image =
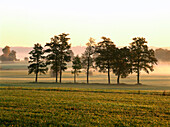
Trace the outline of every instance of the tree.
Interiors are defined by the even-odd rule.
[[[72,74],[74,74],[74,83],[76,83],[76,76],[78,76],[78,73],[82,72],[80,70],[82,67],[80,57],[77,55],[78,56],[74,57],[72,63],[73,63],[72,67],[73,69]]]
[[[74,52],[72,50],[68,50],[68,52],[71,58],[71,62],[73,60],[75,56],[74,57]]]
[[[158,60],[159,61],[166,62],[170,61],[170,50],[166,49],[158,48],[160,49],[156,49],[155,52],[155,56]]]
[[[28,53],[32,56],[30,56],[30,60],[29,63],[31,63],[28,67],[29,71],[28,69],[28,74],[30,74],[34,72],[36,74],[35,81],[36,83],[37,81],[39,72],[41,75],[41,73],[45,74],[48,70],[47,66],[44,60],[45,58],[45,56],[43,56],[44,52],[43,51],[43,47],[38,43],[36,44],[35,44],[32,51]]]
[[[52,70],[54,71],[56,79],[56,84],[58,79],[59,65],[59,38],[58,36],[54,36],[54,38],[51,38],[51,42],[50,43],[46,43],[45,47],[48,46],[49,48],[44,51],[49,54],[46,56],[48,66],[50,64],[52,64],[51,69]]]
[[[48,53],[47,58],[47,64],[52,64],[51,69],[54,71],[56,79],[56,84],[57,82],[59,72],[60,74],[60,82],[61,84],[62,75],[62,71],[66,70],[67,69],[66,65],[67,66],[66,62],[69,62],[71,57],[70,58],[70,54],[69,50],[71,46],[71,44],[68,44],[68,40],[71,38],[67,38],[68,34],[64,34],[63,32],[63,34],[56,36],[53,37],[55,38],[51,38],[51,42],[50,43],[46,43],[46,45],[44,46],[50,47],[44,51]]]
[[[10,53],[10,48],[11,47],[7,46],[6,47],[2,49],[2,50],[4,54],[4,56],[8,57]]]
[[[110,72],[113,67],[113,64],[115,60],[116,51],[116,47],[114,43],[112,42],[110,38],[102,37],[103,41],[98,43],[96,47],[96,52],[98,55],[95,60],[96,68],[97,66],[100,70],[98,71],[106,72],[107,70],[108,74],[108,84],[110,84]]]
[[[18,60],[16,58],[16,51],[12,50],[9,54],[8,58],[9,56],[8,60],[9,58],[9,61],[13,61],[16,60],[14,61]]]
[[[82,55],[82,64],[83,68],[87,69],[86,70],[87,78],[87,85],[89,82],[89,71],[90,67],[93,67],[93,62],[94,62],[92,54],[93,55],[95,51],[95,40],[92,38],[90,38],[88,43],[86,43],[87,46],[85,51]]]
[[[28,62],[29,60],[29,58],[28,57],[24,57],[24,61]]]
[[[60,42],[59,45],[59,59],[60,73],[60,82],[61,84],[62,76],[62,71],[65,71],[67,68],[67,62],[70,62],[71,60],[71,56],[70,55],[71,51],[70,53],[71,44],[70,44],[67,42],[71,39],[66,37],[70,34],[67,34],[63,33],[59,35]]]
[[[114,65],[112,69],[113,69],[113,74],[114,72],[117,77],[117,84],[121,83],[120,82],[120,77],[122,78],[126,78],[131,72],[132,74],[132,65],[130,59],[130,50],[126,47],[121,48],[120,49],[118,48],[116,49],[116,53],[115,58]]]
[[[149,73],[149,71],[154,71],[153,66],[155,64],[157,64],[157,59],[155,57],[154,51],[153,49],[149,49],[147,45],[147,40],[146,42],[145,38],[141,37],[136,37],[132,39],[134,40],[133,41],[130,45],[130,49],[132,54],[132,62],[133,66],[132,68],[135,73],[137,73],[137,84],[140,84],[139,79],[140,75],[140,71],[143,70],[147,73]]]
[[[16,57],[16,51],[12,50],[13,51],[10,51],[10,47],[8,46],[6,46],[6,47],[2,49],[3,53],[0,57],[0,60],[3,61],[16,61],[17,60]]]

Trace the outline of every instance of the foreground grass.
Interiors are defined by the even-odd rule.
[[[170,113],[169,109],[170,109],[169,101],[170,103],[170,96],[163,96],[157,91],[140,91],[140,95],[138,91],[126,90],[101,90],[72,88],[42,88],[20,87],[0,87],[0,125],[3,126],[67,126],[169,126]],[[151,94],[156,93],[158,94]]]

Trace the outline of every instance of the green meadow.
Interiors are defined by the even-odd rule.
[[[146,91],[124,90],[107,90],[91,89],[69,88],[50,88],[14,87],[0,87],[0,125],[3,126],[168,126],[170,125],[169,119],[170,121],[170,106],[169,104],[170,100],[170,96],[163,96],[160,91]]]
[[[125,79],[121,79],[121,85],[116,85],[116,77],[112,74],[112,84],[108,85],[107,82],[107,74],[104,73],[94,72],[90,75],[90,84],[86,84],[86,76],[85,72],[80,73],[77,79],[78,83],[74,84],[73,81],[73,76],[70,71],[63,72],[62,84],[55,84],[55,78],[51,77],[49,73],[39,76],[38,83],[34,83],[35,75],[28,75],[25,65],[21,66],[17,65],[14,66],[10,65],[8,66],[2,65],[0,72],[0,126],[88,126],[147,126],[170,126],[170,86],[170,80],[168,75],[142,75],[141,78],[142,85],[136,85],[136,75],[131,75]]]
[[[26,70],[0,70],[0,75],[1,81],[23,81],[32,82],[35,80],[35,76],[34,74],[28,75],[28,71]],[[140,80],[142,84],[152,86],[170,86],[170,75],[161,75],[143,74],[142,76],[141,74]],[[90,75],[90,83],[94,83],[107,84],[107,75],[106,73],[102,73],[95,71]],[[120,83],[125,84],[133,85],[136,84],[136,76],[137,75],[133,74],[124,79],[120,79]],[[63,74],[62,82],[65,83],[73,83],[74,81],[73,76],[71,73],[71,71],[64,71]],[[41,82],[55,82],[55,78],[53,76],[52,78],[48,72],[46,75],[39,75],[38,81]],[[86,83],[86,74],[85,72],[81,72],[77,78],[77,82],[80,83]],[[116,76],[112,74],[111,77],[111,82],[112,84],[116,84]]]

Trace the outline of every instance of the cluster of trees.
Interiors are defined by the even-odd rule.
[[[10,47],[8,46],[6,46],[6,47],[2,49],[3,53],[0,57],[0,60],[3,61],[16,61],[17,60],[16,55],[16,51],[13,51],[15,50],[10,51]]]
[[[170,50],[160,48],[155,50],[155,55],[157,59],[163,62],[169,62],[170,60]]]
[[[153,67],[154,64],[157,64],[157,60],[155,57],[153,49],[149,49],[147,45],[147,41],[143,37],[139,37],[133,38],[133,42],[128,47],[118,48],[110,38],[102,37],[102,41],[97,43],[95,41],[93,38],[90,38],[85,51],[81,57],[75,56],[72,60],[72,69],[71,73],[74,74],[74,80],[75,84],[77,75],[81,72],[81,69],[85,69],[87,76],[87,83],[89,83],[89,79],[90,69],[93,68],[102,72],[107,72],[108,78],[108,84],[110,84],[111,79],[110,74],[112,71],[117,77],[117,84],[119,84],[120,78],[126,78],[129,74],[133,73],[137,73],[137,84],[140,84],[139,79],[141,70],[143,70],[147,73],[154,70]],[[68,34],[63,33],[59,35],[52,38],[50,43],[46,43],[45,47],[48,49],[43,50],[43,47],[39,44],[35,44],[33,49],[30,53],[30,63],[31,63],[28,67],[30,75],[33,71],[36,75],[36,81],[37,83],[38,74],[43,73],[45,74],[48,70],[47,65],[51,65],[51,68],[55,74],[56,80],[56,84],[58,81],[58,77],[60,77],[60,84],[62,81],[62,72],[67,69],[67,63],[71,61],[71,52],[70,50],[71,46],[68,42],[70,38],[67,38]],[[43,54],[47,53],[46,56]]]

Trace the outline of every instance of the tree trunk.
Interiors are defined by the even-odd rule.
[[[74,73],[74,83],[76,83],[76,73]]]
[[[87,68],[87,85],[89,82],[89,68]]]
[[[36,73],[35,83],[36,82],[37,84],[38,75],[37,71]]]
[[[37,61],[36,70],[36,76],[35,81],[37,84],[38,78],[38,68],[39,70],[38,65],[38,59],[37,57]]]
[[[117,84],[121,83],[119,82],[120,80],[120,75],[118,74],[117,80]]]
[[[108,62],[108,84],[110,84],[110,66]]]
[[[60,84],[62,80],[62,70],[60,68]]]
[[[56,74],[56,84],[58,81],[58,74],[57,61],[57,56],[56,54],[55,62],[56,66],[55,64]]]
[[[60,73],[60,82],[61,84],[62,76],[62,56],[60,59],[60,71],[59,69]]]
[[[137,84],[139,85],[140,84],[139,80],[140,74],[138,69],[137,74]]]
[[[110,84],[110,68],[108,68],[108,84]]]
[[[140,63],[138,58],[138,62],[137,73],[137,84],[139,85],[140,84],[139,79],[140,75],[139,66]]]
[[[87,73],[87,85],[89,82],[89,61],[90,63],[89,58],[88,56],[88,60]]]
[[[58,71],[56,69],[56,84],[58,81]]]

